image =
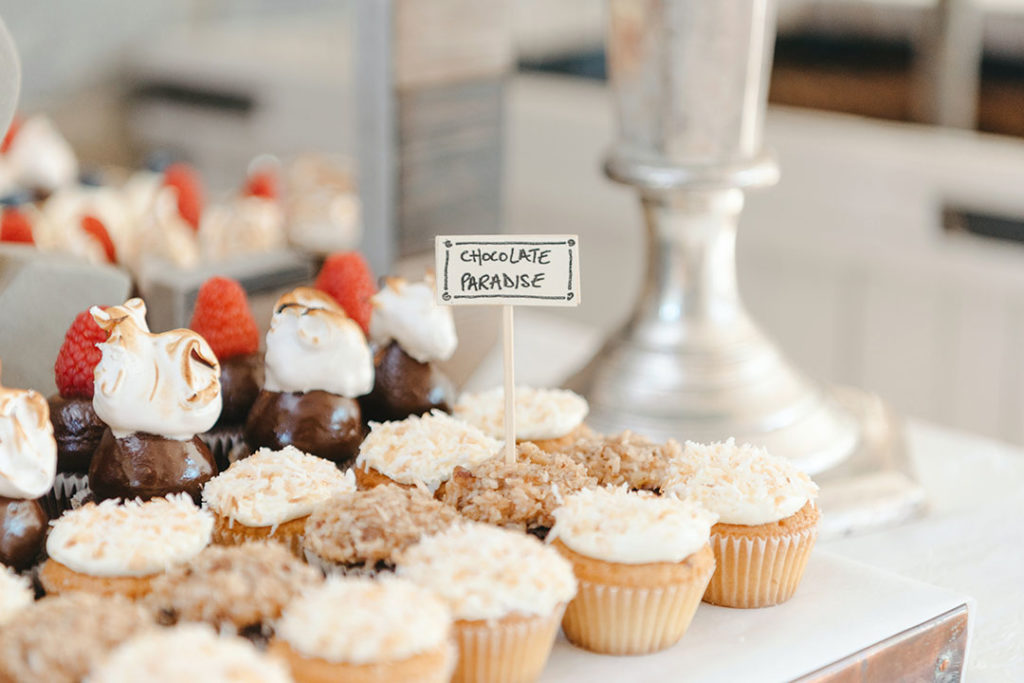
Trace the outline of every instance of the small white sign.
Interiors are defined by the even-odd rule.
[[[437,236],[435,246],[437,292],[439,303],[449,305],[512,305],[577,306],[580,301],[578,235],[466,235],[462,236]]]

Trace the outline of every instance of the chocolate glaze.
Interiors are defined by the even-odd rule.
[[[303,451],[333,461],[341,468],[348,467],[356,457],[363,435],[360,407],[355,400],[318,390],[302,393],[263,391],[254,404],[245,427],[245,440],[252,450],[265,447],[277,450],[289,444]]]
[[[371,393],[359,399],[365,420],[382,421],[401,420],[411,415],[418,415],[437,409],[450,413],[455,400],[455,387],[449,378],[431,363],[420,363],[411,357],[394,341],[375,352],[375,383]]]
[[[25,570],[33,565],[42,549],[48,525],[48,517],[37,500],[24,500],[4,497],[0,497],[0,562],[16,570]]]
[[[94,455],[89,471],[89,486],[97,501],[113,498],[131,499],[138,498],[145,500],[173,493],[185,492],[199,504],[202,485],[218,473],[217,467],[207,446],[197,436],[187,441],[179,441],[145,433],[135,433],[123,438],[115,438],[108,428]]]
[[[81,398],[64,398],[56,394],[48,399],[51,420],[58,449],[57,468],[59,472],[78,473],[87,473],[93,455],[107,427],[94,411],[91,399]]]
[[[221,384],[222,412],[215,426],[243,425],[259,393],[263,382],[264,368],[262,354],[252,353],[233,357],[221,362],[220,382]]]

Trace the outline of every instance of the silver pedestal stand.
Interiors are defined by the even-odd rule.
[[[608,60],[613,100],[619,122],[618,140],[605,161],[607,175],[638,190],[649,235],[648,276],[633,318],[569,384],[586,395],[592,408],[588,422],[599,431],[630,429],[655,437],[709,441],[730,438],[765,445],[771,452],[788,456],[823,484],[822,503],[833,534],[905,517],[921,506],[921,492],[909,476],[901,427],[875,398],[849,390],[838,391],[820,386],[793,368],[751,320],[740,299],[735,272],[736,228],[746,189],[774,184],[779,174],[774,160],[762,150],[763,123],[775,23],[774,3],[769,0],[609,0]]]

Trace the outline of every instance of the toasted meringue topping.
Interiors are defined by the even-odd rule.
[[[522,440],[537,440],[558,438],[567,435],[582,424],[589,410],[586,400],[569,390],[553,389],[536,389],[524,386],[515,388],[516,436]],[[472,424],[493,437],[500,438],[504,432],[504,392],[501,386],[483,392],[462,394],[454,407],[454,415]]]
[[[265,376],[264,388],[270,391],[303,393],[317,389],[352,399],[368,393],[373,389],[374,373],[372,354],[360,327],[326,294],[307,288],[298,288],[278,299],[266,339]]]
[[[12,167],[18,183],[25,187],[50,191],[77,182],[78,170],[78,162],[70,145],[47,116],[37,115],[25,121],[18,130],[6,154],[6,159]]]
[[[209,344],[193,330],[179,329],[159,334],[150,333],[145,321],[146,304],[140,299],[131,299],[123,305],[103,310],[94,306],[90,312],[98,325],[110,333],[108,340],[98,345],[103,355],[95,370],[95,389],[93,404],[96,413],[111,429],[115,437],[121,438],[135,432],[144,432],[184,441],[213,427],[221,412],[220,366]]]
[[[449,359],[455,351],[458,342],[450,307],[437,305],[435,298],[435,286],[433,276],[428,276],[423,283],[410,283],[400,278],[387,278],[385,287],[372,297],[373,311],[370,326],[371,339],[382,345],[395,340],[409,356],[422,363]]]
[[[211,206],[203,212],[198,235],[203,258],[209,261],[217,261],[248,253],[273,251],[284,245],[284,214],[276,201],[260,197],[239,197],[229,203]]]
[[[52,487],[56,470],[57,449],[49,416],[49,408],[46,399],[35,391],[0,387],[0,496],[22,499],[34,499],[43,495]]]
[[[194,267],[199,261],[199,246],[195,229],[179,214],[177,190],[172,187],[162,187],[157,190],[149,207],[140,220],[139,249],[140,259],[161,260],[182,268]]]

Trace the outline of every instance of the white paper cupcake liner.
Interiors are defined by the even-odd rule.
[[[717,565],[703,600],[716,605],[740,608],[756,608],[780,604],[792,597],[801,579],[817,535],[817,526],[786,535],[762,538],[738,536],[718,535],[712,529],[711,542]]]
[[[566,605],[560,605],[549,616],[525,617],[512,616],[493,621],[456,621],[454,632],[459,651],[459,659],[452,679],[453,683],[514,683],[537,680],[549,657]]]
[[[223,471],[232,463],[239,459],[249,455],[249,449],[245,442],[242,427],[220,427],[199,435],[200,439],[207,445],[217,464],[219,471]]]
[[[72,507],[72,500],[77,493],[88,488],[88,474],[66,473],[61,472],[56,475],[51,491],[38,500],[51,519],[55,519]]]

